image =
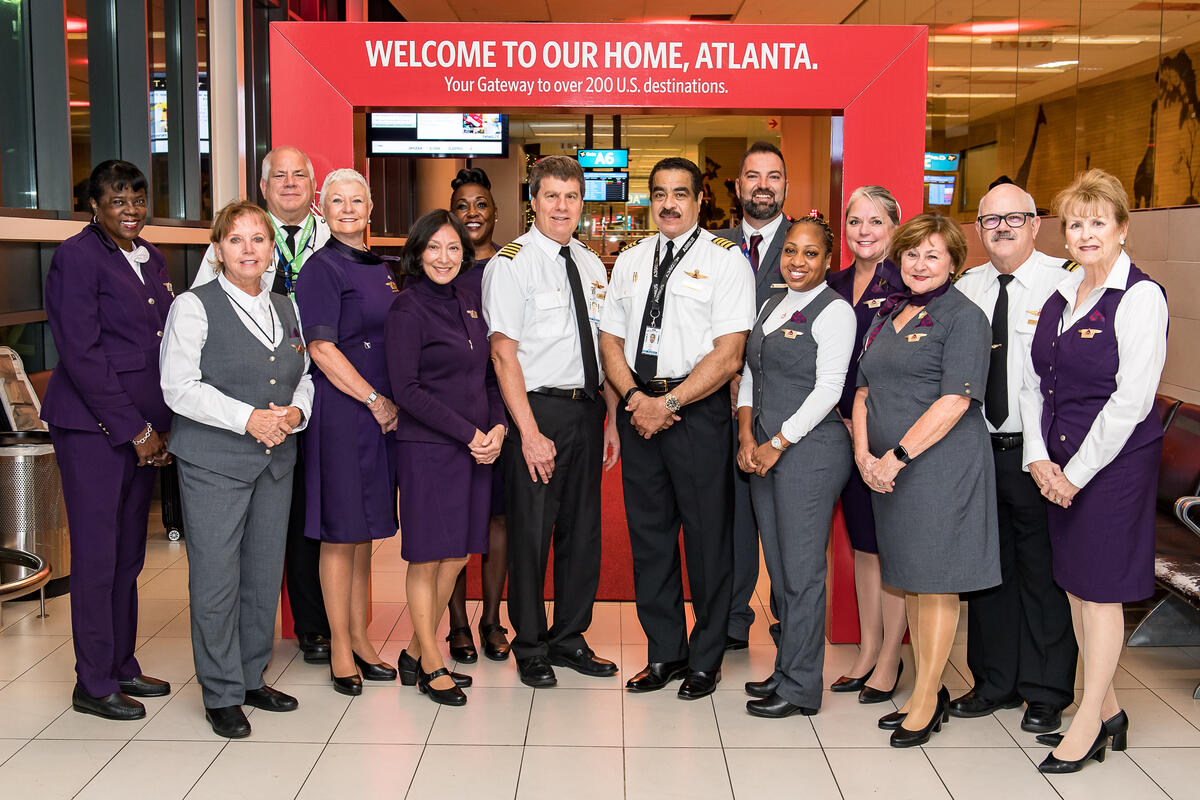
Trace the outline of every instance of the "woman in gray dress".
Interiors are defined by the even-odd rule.
[[[869,330],[860,361],[853,415],[855,460],[867,486],[876,493],[872,497],[884,584],[904,590],[917,674],[913,694],[901,709],[880,719],[881,728],[892,729],[891,744],[899,748],[924,744],[947,718],[948,693],[940,684],[958,623],[959,593],[989,588],[1000,583],[994,468],[981,406],[985,391],[991,340],[990,324],[981,310],[950,284],[950,277],[964,262],[968,248],[958,223],[937,214],[922,214],[900,226],[893,236],[892,254],[908,290],[888,297]]]

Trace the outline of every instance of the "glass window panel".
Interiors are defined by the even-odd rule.
[[[0,75],[4,76],[0,86],[0,104],[6,111],[0,118],[0,206],[19,208],[36,208],[37,201],[32,122],[31,73],[28,24],[22,3],[0,3]]]
[[[89,212],[90,208],[87,196],[87,182],[92,168],[91,147],[87,14],[87,0],[66,0],[66,24],[72,160],[72,178],[74,205],[76,211]]]

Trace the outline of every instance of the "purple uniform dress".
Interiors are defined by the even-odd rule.
[[[505,495],[503,470],[498,467],[493,471],[491,495],[491,516],[505,516]],[[492,258],[476,260],[469,271],[463,275],[461,280],[468,282],[473,291],[482,296],[482,282],[485,268]],[[490,244],[497,253],[500,246],[494,242]],[[506,416],[505,424],[508,424]]]
[[[395,441],[403,558],[410,562],[425,562],[487,552],[493,466],[477,464],[467,448],[477,429],[485,433],[498,424],[504,424],[504,407],[492,366],[475,269],[448,284],[439,285],[423,276],[408,278],[404,289],[391,307],[386,326],[387,364],[399,412]]]
[[[854,398],[857,388],[857,373],[864,340],[880,305],[888,295],[906,290],[899,271],[891,261],[886,259],[876,265],[874,277],[856,305],[853,299],[854,266],[829,274],[826,283],[852,305],[856,318],[856,334],[842,395],[837,407],[843,419],[851,420]],[[878,553],[870,489],[865,484],[858,470],[854,468],[841,495],[843,513],[851,546],[855,550],[868,553]]]
[[[1084,600],[1101,603],[1131,602],[1149,597],[1154,592],[1155,500],[1163,431],[1158,414],[1153,410],[1136,426],[1121,451],[1078,492],[1068,509],[1050,503],[1047,511],[1055,582],[1065,591]],[[1119,359],[1114,317],[1126,290],[1150,277],[1131,264],[1125,290],[1107,289],[1090,313],[1058,332],[1067,300],[1057,291],[1044,304],[1032,343],[1032,359],[1043,401],[1042,433],[1051,461],[1064,467],[1077,451],[1115,388]]]
[[[397,529],[393,454],[386,437],[363,400],[343,393],[313,364],[314,399],[312,415],[305,436],[306,537],[337,543],[353,543],[395,536]],[[385,355],[384,327],[387,314],[398,290],[386,262],[373,252],[357,250],[332,238],[306,262],[296,284],[295,297],[306,342],[331,341],[381,397],[392,398]]]
[[[60,360],[49,382],[41,416],[48,423],[59,466],[71,540],[71,591],[72,627],[78,682],[88,694],[99,698],[119,691],[117,682],[142,674],[134,653],[138,611],[136,580],[144,562],[149,506],[158,470],[137,467],[137,454],[130,440],[138,436],[149,421],[157,432],[169,430],[171,415],[161,392],[158,353],[167,312],[174,296],[162,253],[139,237],[133,244],[146,247],[151,259],[140,266],[144,284],[110,236],[93,223],[57,247],[46,281],[45,308]]]

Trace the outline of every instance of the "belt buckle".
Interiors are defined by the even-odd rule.
[[[575,400],[580,400],[586,398],[586,391],[581,388],[573,388],[571,391],[570,399]]]
[[[648,388],[657,393],[662,394],[666,394],[669,390],[667,379],[653,379],[648,382]]]

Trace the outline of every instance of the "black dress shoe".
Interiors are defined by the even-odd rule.
[[[907,715],[908,714],[899,711],[895,711],[883,716],[879,719],[877,724],[880,729],[887,730],[894,730],[900,727]],[[950,700],[948,691],[944,685],[939,689],[938,700],[941,703],[948,704]]]
[[[332,663],[330,664],[330,674],[333,687],[338,693],[350,696],[359,696],[362,692],[362,680],[357,672],[349,676],[339,677],[334,674]]]
[[[362,678],[366,680],[377,681],[394,681],[397,677],[397,670],[393,667],[383,662],[375,663],[368,662],[352,651],[353,658],[361,673]]]
[[[1126,713],[1122,710],[1112,717],[1104,721],[1102,726],[1105,733],[1112,738],[1111,749],[1115,752],[1126,750],[1127,744],[1129,721]],[[1060,744],[1064,735],[1060,733],[1046,733],[1035,736],[1038,742],[1055,748]]]
[[[538,655],[523,659],[516,658],[520,679],[524,684],[535,688],[556,686],[557,681],[554,671],[549,659],[545,656]]]
[[[501,662],[508,659],[510,651],[510,644],[507,639],[507,629],[497,623],[479,624],[479,634],[485,656],[491,660]]]
[[[464,663],[475,663],[478,659],[478,654],[472,636],[471,629],[467,626],[451,628],[445,640],[449,643],[449,652],[452,659]]]
[[[746,694],[756,698],[766,698],[773,694],[778,686],[778,682],[773,676],[761,681],[751,681],[745,683],[744,688]]]
[[[83,713],[87,713],[111,720],[134,720],[146,717],[145,707],[138,701],[122,693],[113,693],[103,697],[93,697],[77,684],[73,690],[72,703],[74,710]]]
[[[724,651],[730,651],[743,650],[748,648],[749,644],[748,639],[741,639],[728,635],[727,634],[725,642]]]
[[[872,675],[875,668],[873,667],[860,677],[848,677],[843,675],[830,686],[830,691],[835,692],[860,692],[865,686],[867,681]]]
[[[1034,733],[1045,733],[1057,730],[1061,725],[1061,709],[1047,703],[1035,701],[1028,703],[1020,724],[1022,730]]]
[[[130,679],[118,681],[120,692],[131,697],[155,697],[168,695],[171,690],[170,684],[165,681],[145,675],[140,675]]]
[[[241,707],[236,705],[227,707],[211,708],[205,708],[205,718],[210,724],[214,733],[222,738],[238,739],[248,737],[251,732],[251,727]]]
[[[1016,697],[1000,700],[994,700],[981,696],[973,687],[970,691],[949,703],[948,710],[951,716],[962,718],[973,718],[985,716],[1003,708],[1007,709],[1019,707],[1023,701]]]
[[[417,685],[420,668],[420,660],[409,655],[406,650],[402,650],[397,663],[399,676],[402,684],[408,686]],[[449,672],[457,687],[465,688],[471,686],[473,682],[472,676],[453,672]]]
[[[305,662],[313,664],[322,663],[328,663],[330,659],[330,643],[327,636],[313,633],[297,634],[299,649]]]
[[[626,689],[635,692],[646,692],[659,690],[675,679],[684,677],[688,672],[688,664],[686,660],[668,662],[651,662],[640,672],[626,682]]]
[[[928,742],[933,733],[940,731],[941,725],[949,719],[949,715],[947,711],[948,699],[948,693],[944,695],[939,691],[934,711],[929,721],[923,728],[916,730],[907,729],[902,725],[893,730],[889,742],[892,747],[905,748],[922,745]]]
[[[456,684],[447,689],[439,689],[430,685],[432,681],[442,676],[450,676],[449,670],[443,667],[431,673],[420,672],[418,679],[418,687],[420,692],[429,696],[431,700],[439,704],[451,706],[462,706],[466,704],[467,697],[460,687]]]
[[[294,697],[265,685],[263,687],[253,690],[247,690],[245,694],[244,705],[271,712],[289,712],[298,709],[298,700]]]
[[[717,684],[721,679],[720,669],[708,671],[693,670],[688,673],[676,694],[682,699],[691,700],[699,699],[711,695],[715,690]]]
[[[885,702],[891,700],[896,690],[903,672],[904,664],[902,660],[898,667],[895,681],[890,690],[878,690],[868,686],[864,685],[859,694],[858,701],[864,704],[871,704]]]
[[[812,716],[818,713],[818,709],[796,705],[785,700],[776,693],[773,693],[767,697],[746,702],[746,709],[752,715],[767,718],[782,718],[798,713],[805,716]]]
[[[1081,770],[1087,761],[1093,759],[1102,764],[1105,758],[1105,749],[1108,742],[1108,735],[1102,725],[1095,740],[1083,758],[1073,761],[1068,761],[1057,758],[1051,751],[1037,768],[1041,773],[1060,774],[1073,773]]]
[[[569,668],[583,675],[591,677],[610,677],[617,674],[617,666],[609,660],[597,657],[590,648],[581,648],[569,653],[553,653],[548,657],[551,665]]]

